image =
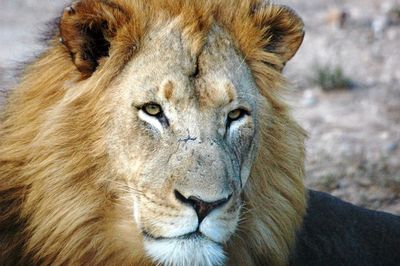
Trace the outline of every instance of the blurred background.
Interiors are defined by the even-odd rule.
[[[285,4],[297,11],[306,23],[306,36],[302,47],[286,68],[285,75],[289,81],[287,97],[292,107],[292,113],[309,134],[307,142],[306,183],[308,187],[329,192],[334,195],[362,206],[400,214],[400,0],[275,0],[274,3]],[[58,16],[69,1],[63,0],[0,0],[0,90],[3,95],[15,82],[15,69],[20,63],[32,58],[44,48],[39,42],[42,32],[46,30],[46,23]]]

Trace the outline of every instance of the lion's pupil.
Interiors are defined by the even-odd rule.
[[[161,111],[161,107],[155,104],[149,104],[144,107],[144,111],[148,114],[154,116],[158,115]]]
[[[242,111],[239,109],[235,109],[237,110],[231,111],[228,115],[229,119],[234,120],[238,119],[241,115]]]

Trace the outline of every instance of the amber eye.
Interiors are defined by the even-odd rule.
[[[240,119],[245,113],[246,115],[246,111],[242,109],[236,109],[234,110],[230,112],[229,111],[228,118],[230,121],[234,121]]]
[[[145,113],[151,116],[157,116],[161,114],[162,112],[161,106],[157,104],[153,103],[150,103],[143,106],[142,109]]]

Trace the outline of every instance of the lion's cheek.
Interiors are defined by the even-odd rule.
[[[236,156],[235,160],[239,168],[238,172],[240,172],[240,180],[243,187],[246,183],[251,171],[252,165],[257,153],[257,148],[256,143],[258,143],[258,135],[253,126],[253,123],[251,123],[237,128],[234,132],[230,134],[229,139],[229,144],[233,151]]]

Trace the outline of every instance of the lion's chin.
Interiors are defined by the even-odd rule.
[[[147,238],[144,242],[146,252],[155,262],[161,265],[172,266],[185,266],[189,265],[198,266],[211,266],[224,265],[225,257],[222,245],[202,237],[192,237],[194,238],[182,239],[178,238],[166,239],[161,239],[159,240]]]

